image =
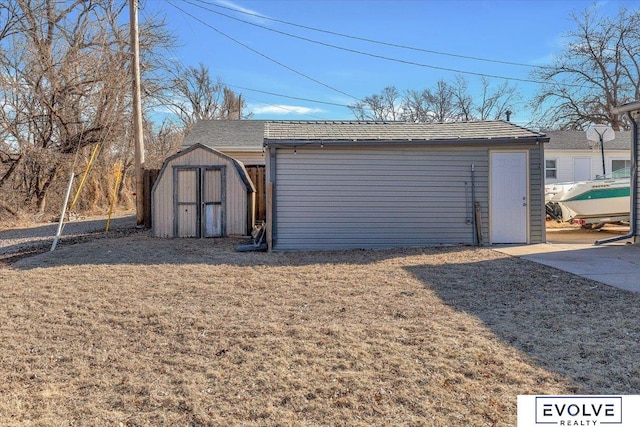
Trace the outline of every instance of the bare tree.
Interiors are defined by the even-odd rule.
[[[363,100],[349,106],[349,108],[358,120],[387,121],[395,121],[401,119],[401,113],[399,95],[398,91],[394,86],[384,87],[381,93],[365,97]]]
[[[129,136],[127,130],[130,115],[129,36],[128,26],[120,21],[120,15],[127,1],[104,0],[61,2],[54,0],[5,0],[1,12],[11,15],[11,29],[6,37],[0,40],[0,127],[4,132],[0,149],[1,185],[9,186],[15,198],[22,198],[21,203],[34,206],[40,213],[45,210],[50,189],[66,179],[66,173],[75,163],[74,159],[83,159],[86,150],[99,143],[110,147],[102,151],[113,156],[126,157],[129,150]],[[162,24],[154,20],[141,29],[141,49],[148,53],[153,47],[170,40],[161,30]]]
[[[145,147],[147,151],[147,155],[145,161],[147,168],[152,169],[159,169],[162,165],[165,159],[179,151],[180,147],[185,135],[183,129],[176,126],[171,120],[165,119],[160,125],[153,126],[148,122],[145,131],[146,138],[145,143]]]
[[[455,95],[454,88],[443,80],[439,80],[434,89],[425,89],[421,91],[410,90],[406,92],[403,101],[403,117],[406,121],[417,122],[444,122],[457,121],[459,114],[455,102]]]
[[[481,79],[482,89],[478,98],[474,98],[470,93],[467,82],[462,76],[457,76],[454,85],[440,79],[433,88],[426,88],[422,90],[407,90],[401,99],[396,88],[392,86],[384,88],[381,93],[366,97],[360,102],[349,106],[357,120],[400,120],[410,122],[449,122],[496,119],[501,118],[507,110],[512,109],[513,102],[519,98],[516,87],[505,83],[493,89],[487,79]]]
[[[498,120],[505,116],[506,112],[514,109],[513,103],[520,99],[516,86],[511,85],[506,81],[495,89],[492,89],[489,80],[484,77],[481,80],[482,87],[480,103],[477,106],[477,120]]]
[[[405,92],[402,103],[402,117],[405,121],[417,123],[418,122],[428,122],[432,121],[433,117],[431,110],[429,95],[426,90],[419,91],[417,90],[409,90]]]
[[[458,113],[459,121],[471,121],[475,119],[473,111],[475,107],[474,106],[473,98],[469,93],[467,80],[461,76],[457,76],[453,90],[453,102]]]
[[[454,100],[454,89],[447,83],[443,80],[438,80],[435,90],[427,90],[428,97],[430,100],[433,117],[433,121],[438,122],[447,122],[456,121],[459,116],[458,112],[455,107]]]
[[[240,120],[242,118],[243,102],[241,95],[236,95],[234,91],[224,86],[223,91],[223,104],[221,113],[223,118]]]
[[[16,25],[20,18],[20,14],[18,10],[15,2],[4,2],[0,4],[0,41],[7,37],[11,35],[15,32]],[[1,45],[0,49],[2,49]]]
[[[612,108],[632,100],[640,99],[640,10],[620,9],[615,19],[600,15],[595,6],[585,10],[582,14],[571,15],[577,27],[567,34],[567,42],[565,50],[556,57],[552,66],[535,70],[532,77],[545,82],[536,95],[534,104],[538,111],[536,119],[551,128],[572,129],[583,129],[590,124],[609,124],[615,131],[626,127],[625,118],[611,113]]]
[[[201,63],[197,68],[191,66],[184,68],[176,65],[177,71],[171,79],[171,88],[164,96],[165,104],[184,127],[186,133],[196,121],[204,119],[216,120],[223,119],[238,119],[243,117],[242,112],[244,105],[243,99],[230,89],[219,79],[212,79],[209,68]]]
[[[36,2],[30,3],[25,0],[17,0],[15,4],[22,15],[18,22],[12,51],[3,49],[2,63],[5,68],[5,77],[3,81],[4,107],[0,113],[3,123],[21,155],[21,164],[24,177],[22,181],[26,199],[35,201],[39,210],[44,211],[47,192],[55,178],[65,155],[93,143],[104,128],[98,120],[87,120],[88,98],[97,93],[95,74],[83,72],[96,66],[90,62],[97,53],[103,50],[93,37],[100,37],[100,41],[104,42],[99,31],[89,34],[85,25],[97,6],[80,2],[70,4],[64,9],[57,9],[55,2]],[[101,114],[102,108],[96,108],[90,113],[95,119]]]

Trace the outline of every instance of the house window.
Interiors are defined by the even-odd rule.
[[[556,179],[557,177],[557,160],[553,159],[554,160],[545,160],[545,178],[550,179]]]
[[[631,164],[631,160],[612,160],[612,172],[627,168],[630,168]]]

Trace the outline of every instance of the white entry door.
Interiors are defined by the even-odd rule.
[[[591,158],[574,158],[574,181],[585,181],[591,179]]]
[[[491,184],[490,205],[491,227],[491,243],[527,243],[528,209],[527,175],[528,177],[527,152],[492,152],[491,157],[491,169],[490,174]]]

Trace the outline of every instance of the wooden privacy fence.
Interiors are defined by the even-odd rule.
[[[152,204],[152,192],[153,186],[159,174],[160,169],[145,169],[143,176],[143,206],[144,226],[147,228],[151,228],[152,222],[151,208]]]
[[[265,181],[266,183],[265,166],[254,165],[256,166],[246,166],[246,170],[256,189],[255,206],[255,214],[256,222],[266,221],[266,188]]]

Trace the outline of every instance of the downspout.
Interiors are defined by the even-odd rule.
[[[472,225],[473,243],[474,247],[478,245],[477,238],[477,234],[476,230],[477,228],[474,209],[475,209],[475,164],[471,163],[471,207]]]
[[[275,189],[276,159],[276,148],[271,146],[266,145],[266,149],[268,150],[267,164],[266,197],[267,197],[266,204],[266,238],[268,249],[270,252],[277,240],[277,233],[276,222],[277,224],[275,201],[274,193]]]
[[[638,140],[638,125],[632,114],[633,111],[640,110],[640,107],[636,106],[636,110],[630,109],[632,110],[626,109],[627,115],[632,124],[632,137],[630,183],[630,230],[628,234],[595,241],[594,245],[598,245],[605,244],[627,239],[634,238],[634,241],[637,233],[637,226],[636,221],[638,217],[637,208],[637,201],[638,183],[637,178]],[[614,110],[612,111],[615,113],[624,108],[624,106]]]

